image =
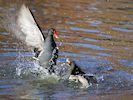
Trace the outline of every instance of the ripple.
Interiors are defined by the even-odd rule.
[[[4,48],[0,48],[0,50],[9,52],[10,51],[16,51],[21,52],[19,51],[24,51],[24,49],[18,48],[20,49],[16,48],[2,47]]]
[[[97,50],[108,50],[108,49],[95,45],[90,44],[86,44],[76,43],[66,43],[64,44],[68,44],[76,46],[81,47],[89,48]]]
[[[7,91],[3,92],[5,91],[1,92],[0,90],[0,95],[12,95],[14,93],[10,92],[5,92]]]
[[[79,31],[88,32],[95,33],[99,33],[101,31],[89,29],[83,28],[76,28],[72,27],[71,30],[75,31]]]
[[[79,53],[81,54],[75,53],[65,52],[61,52],[60,55],[62,56],[66,56],[79,57],[84,57],[88,55],[84,54]]]
[[[15,44],[16,45],[18,43],[12,42],[0,42],[0,44],[6,45],[11,44]]]
[[[117,31],[126,32],[133,32],[133,30],[126,29],[122,28],[117,28],[113,27],[112,29]]]
[[[105,34],[101,34],[103,33],[97,35],[99,36],[110,39],[112,38],[112,36]]]
[[[133,75],[127,72],[120,70],[122,71],[116,71],[111,74],[115,75],[119,77],[123,77],[129,80],[133,80]]]
[[[103,56],[112,56],[110,54],[104,53],[97,53],[98,55]]]
[[[84,40],[92,42],[97,42],[99,41],[91,38],[84,38]]]
[[[0,89],[8,89],[13,87],[9,85],[8,85],[2,85],[1,84]]]
[[[133,61],[131,60],[119,60],[120,64],[125,65],[123,66],[133,67]]]
[[[77,24],[74,22],[66,22],[66,24],[73,25]]]
[[[0,32],[1,35],[9,35],[9,33],[7,32]]]
[[[90,26],[97,26],[102,24],[102,22],[97,20],[88,20],[90,21],[86,21],[92,25]]]
[[[32,53],[28,52],[20,52],[22,53],[18,52],[7,52],[5,53],[0,53],[0,56],[3,57],[16,57],[20,55],[28,56],[32,56]]]
[[[60,32],[67,33],[69,31],[65,30],[61,29],[63,30],[60,30]]]
[[[80,59],[81,60],[76,62],[78,65],[82,66],[82,67],[87,68],[88,71],[87,72],[90,72],[89,70],[91,70],[93,72],[93,70],[90,69],[89,68],[92,68],[93,69],[93,68],[96,69],[94,71],[99,71],[100,69],[103,70],[104,65],[106,67],[106,71],[107,69],[109,70],[110,69],[113,67],[109,66],[110,64],[112,64],[112,62],[110,62],[109,60],[103,58],[98,56],[91,56],[91,55],[88,55],[88,57],[82,57],[82,59]],[[105,67],[104,70],[105,70]],[[100,65],[102,65],[100,66]],[[108,65],[108,66],[107,65]],[[101,67],[102,66],[102,67]]]
[[[61,38],[72,38],[72,36],[60,35]]]

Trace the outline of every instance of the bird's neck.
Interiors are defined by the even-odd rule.
[[[54,50],[50,48],[54,48],[56,46],[54,40],[53,36],[51,35],[49,36],[47,36],[46,40],[45,38],[44,48],[48,50],[51,49],[49,50]]]
[[[54,41],[53,35],[49,35],[46,39],[47,43],[48,42]]]

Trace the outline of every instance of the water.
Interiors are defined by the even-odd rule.
[[[84,100],[117,100],[115,99],[124,100],[132,100],[133,88],[133,26],[133,11],[132,13],[133,5],[133,1],[131,0],[92,0],[51,0],[53,1],[47,0],[44,1],[40,0],[36,1],[25,1],[32,11],[36,19],[43,31],[48,28],[54,27],[57,31],[59,36],[63,42],[60,48],[60,54],[58,62],[64,62],[66,58],[70,58],[74,59],[79,66],[88,74],[95,74],[98,80],[98,85],[91,86],[87,89],[82,89],[76,88],[76,85],[73,85],[68,82],[58,82],[52,79],[44,79],[41,77],[34,76],[33,74],[26,74],[26,71],[32,69],[37,66],[30,58],[34,55],[25,47],[18,41],[11,36],[8,32],[4,30],[3,26],[1,24],[0,33],[0,84],[0,100],[28,100],[26,99],[35,100],[77,100],[75,99]],[[0,1],[0,17],[5,16],[6,12],[11,11],[16,11],[16,6],[23,3],[19,1]],[[20,76],[17,69],[22,69],[20,72]],[[61,41],[56,40],[57,44]]]

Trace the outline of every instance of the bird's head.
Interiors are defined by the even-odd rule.
[[[70,65],[71,66],[75,65],[74,64],[74,61],[72,59],[68,58],[66,59],[66,63]]]
[[[57,33],[55,29],[53,28],[52,28],[48,30],[48,35],[51,35],[58,39],[59,37],[58,38]]]

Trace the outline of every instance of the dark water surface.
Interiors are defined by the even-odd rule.
[[[25,0],[24,3],[27,4],[32,11],[38,23],[44,32],[48,28],[54,27],[58,32],[58,34],[62,41],[62,45],[60,48],[60,54],[58,62],[64,62],[66,58],[70,58],[74,59],[79,66],[87,73],[95,74],[98,78],[99,82],[97,86],[92,86],[87,89],[79,89],[69,86],[67,82],[54,84],[54,83],[49,84],[46,80],[39,80],[29,76],[24,76],[18,75],[21,73],[26,74],[23,70],[19,73],[18,69],[25,68],[25,69],[30,67],[35,66],[30,59],[32,56],[32,52],[25,48],[4,29],[1,23],[0,34],[0,100],[59,100],[133,100],[133,1],[131,0],[30,0]],[[9,12],[16,11],[16,6],[19,6],[23,3],[18,0],[0,0],[0,17],[5,16],[5,12]],[[56,40],[57,44],[61,41]],[[0,23],[3,22],[1,18]]]

